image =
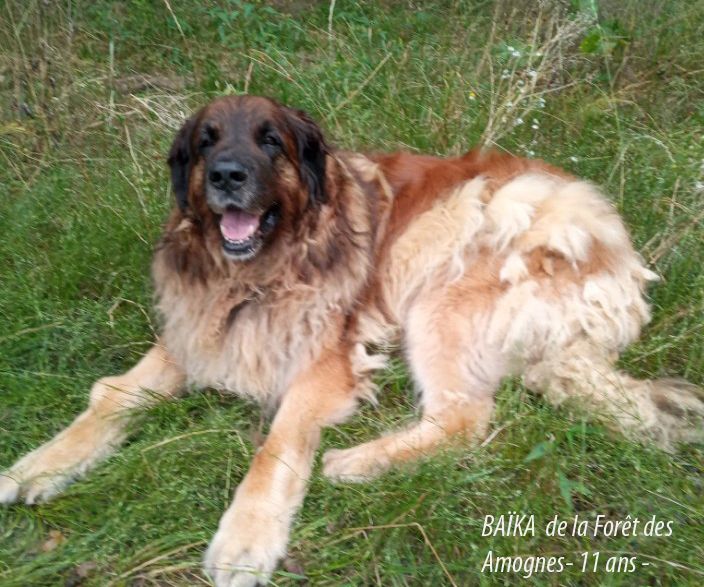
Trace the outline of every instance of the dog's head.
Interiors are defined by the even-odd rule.
[[[224,255],[235,262],[252,260],[274,238],[277,231],[287,224],[291,226],[308,209],[319,205],[326,200],[325,163],[327,149],[320,129],[304,112],[285,107],[268,98],[248,96],[230,96],[216,99],[187,120],[176,136],[168,158],[174,192],[180,209],[201,220],[206,230],[218,232]]]

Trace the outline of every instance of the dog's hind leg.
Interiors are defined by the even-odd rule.
[[[525,370],[524,379],[527,386],[543,394],[547,400],[556,405],[573,402],[586,409],[609,427],[618,431],[630,438],[646,443],[653,443],[666,450],[673,450],[678,443],[704,441],[704,390],[683,380],[671,379],[639,380],[617,369],[614,365],[616,354],[607,352],[594,342],[581,338],[560,349],[548,354]]]
[[[453,305],[451,296],[442,295],[415,304],[409,315],[406,344],[409,362],[420,391],[422,415],[419,421],[409,427],[352,448],[327,451],[323,458],[325,475],[335,480],[357,482],[373,478],[395,464],[415,459],[439,449],[456,439],[473,441],[486,434],[494,405],[494,392],[506,370],[500,353],[487,342],[483,313],[465,302]]]
[[[71,425],[54,438],[25,456],[8,470],[0,474],[0,503],[10,503],[21,500],[29,504],[50,499],[74,479],[84,473],[110,454],[125,439],[128,416],[134,408],[147,406],[163,398],[173,397],[184,385],[185,375],[162,346],[156,344],[134,367],[123,375],[102,378],[93,385],[88,409],[78,416]]]

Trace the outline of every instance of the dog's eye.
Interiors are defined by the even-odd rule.
[[[218,138],[218,134],[216,129],[208,125],[207,125],[202,128],[199,144],[199,148],[202,150],[212,146],[216,143]]]
[[[281,147],[281,142],[277,135],[273,133],[269,132],[264,135],[261,140],[262,145],[272,146],[277,147]]]

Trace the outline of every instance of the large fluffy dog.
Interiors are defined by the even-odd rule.
[[[383,365],[383,356],[367,352],[400,343],[421,392],[422,418],[415,425],[354,448],[329,451],[324,457],[324,474],[336,480],[362,480],[439,446],[455,436],[475,438],[485,434],[492,413],[494,393],[504,375],[521,374],[526,385],[558,404],[573,396],[621,431],[669,448],[700,433],[704,406],[697,389],[679,381],[638,381],[613,368],[619,351],[636,338],[649,313],[642,291],[654,274],[643,266],[617,213],[594,186],[542,162],[474,151],[453,160],[404,153],[370,156],[331,150],[309,116],[265,98],[241,96],[217,99],[187,121],[176,137],[169,158],[176,203],[155,256],[153,270],[162,328],[160,340],[133,369],[121,376],[103,378],[93,386],[89,408],[58,436],[19,461],[0,479],[0,502],[45,500],[107,455],[124,437],[126,420],[115,413],[177,395],[187,382],[244,394],[277,409],[269,435],[238,488],[206,555],[206,568],[218,585],[251,585],[267,579],[286,550],[291,522],[303,499],[321,429],[351,416],[360,398],[373,397],[370,373]]]

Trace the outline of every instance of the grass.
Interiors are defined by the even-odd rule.
[[[203,2],[50,2],[7,0],[0,6],[0,186],[0,468],[62,429],[84,405],[91,381],[124,370],[136,361],[154,338],[149,259],[171,201],[163,156],[183,115],[212,96],[230,92],[264,93],[308,110],[340,146],[371,150],[408,149],[453,155],[482,140],[501,149],[538,156],[602,185],[616,202],[645,258],[664,279],[649,291],[655,315],[643,338],[623,356],[623,367],[639,376],[681,375],[704,384],[704,74],[704,7],[685,0],[566,1],[382,2]],[[676,456],[629,443],[573,412],[555,411],[511,380],[499,391],[495,440],[473,452],[452,452],[362,486],[333,486],[316,472],[291,541],[289,559],[274,579],[277,585],[334,585],[515,585],[517,574],[489,575],[480,571],[486,555],[543,554],[633,553],[649,564],[631,573],[580,573],[576,565],[561,574],[538,573],[525,582],[538,585],[701,585],[704,568],[704,455],[701,446],[684,447]],[[52,503],[36,507],[16,506],[0,510],[0,584],[4,586],[207,585],[198,568],[202,552],[251,457],[261,417],[254,406],[207,391],[148,411],[126,448]],[[483,516],[512,512],[533,513],[540,525],[558,516],[659,518],[675,523],[668,538],[481,537]],[[379,378],[384,390],[379,407],[366,406],[349,424],[325,433],[324,446],[349,446],[413,418],[410,384],[401,364],[396,364]]]

